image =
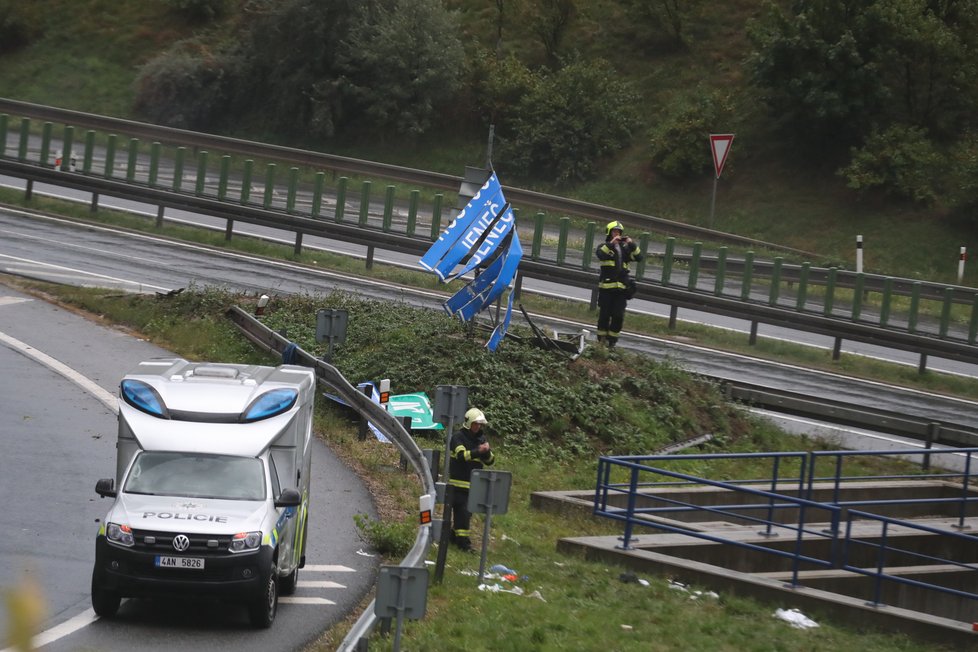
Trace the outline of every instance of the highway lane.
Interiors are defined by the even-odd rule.
[[[116,619],[98,619],[91,610],[89,593],[97,520],[103,518],[109,504],[93,493],[96,479],[114,475],[116,426],[114,409],[119,379],[140,360],[172,354],[118,329],[103,327],[73,313],[0,285],[0,402],[4,415],[0,429],[0,491],[6,500],[7,527],[0,543],[0,594],[30,577],[39,584],[47,610],[36,645],[46,644],[44,650],[152,650],[192,649],[299,650],[355,609],[374,581],[378,559],[364,552],[352,518],[357,512],[377,516],[363,483],[321,443],[314,450],[307,567],[300,571],[297,595],[282,600],[277,620],[271,630],[253,631],[243,608],[214,602],[125,600]],[[7,611],[0,609],[0,633],[7,633]]]
[[[322,270],[174,242],[143,234],[122,234],[103,227],[88,227],[56,219],[26,219],[8,210],[0,211],[0,270],[64,282],[97,285],[109,284],[108,278],[126,278],[126,283],[113,286],[135,290],[162,287],[169,290],[191,284],[224,286],[250,292],[328,292],[335,289],[355,291],[372,298],[396,298],[415,305],[439,310],[447,294],[411,289]],[[829,398],[978,428],[978,406],[973,402],[859,380],[850,377],[805,369],[658,338],[628,334],[622,345],[642,352],[655,359],[672,361],[692,371],[723,380],[737,380]],[[564,320],[540,318],[540,325],[550,324],[566,333],[592,326]],[[98,269],[98,277],[89,276],[88,269]],[[125,252],[123,258],[113,252]]]
[[[912,352],[896,350],[861,342],[843,341],[841,352],[883,360],[915,368],[920,364],[920,356]],[[757,332],[759,337],[805,345],[831,351],[835,340],[831,337],[763,324],[759,324]],[[676,315],[680,321],[729,330],[747,335],[750,331],[750,321],[692,310],[682,309]],[[523,289],[541,294],[585,302],[590,302],[590,291],[536,279],[524,279]],[[249,235],[283,243],[290,246],[294,244],[295,236],[293,232],[235,222],[233,229],[236,235]],[[167,210],[164,218],[169,222],[200,226],[224,232],[226,220],[175,210]],[[303,241],[304,248],[316,249],[366,258],[366,247],[308,236]],[[927,359],[927,369],[966,376],[978,376],[978,365],[933,357]],[[157,211],[156,206],[110,197],[101,197],[99,206],[140,214],[155,220]],[[92,201],[90,193],[44,184],[34,184],[34,192],[88,204]],[[629,311],[668,319],[671,312],[668,305],[642,300],[633,300],[629,306]],[[393,252],[378,251],[375,255],[376,261],[415,269],[419,269],[415,258]],[[23,180],[0,176],[0,185],[21,189],[26,186]],[[371,209],[371,218],[378,222],[382,207]],[[323,213],[331,216],[333,208],[324,203]],[[263,187],[255,187],[253,195],[263,192]],[[191,184],[195,181],[188,177],[184,183]],[[404,215],[394,217],[404,220]]]

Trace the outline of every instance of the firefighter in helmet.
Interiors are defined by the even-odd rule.
[[[606,342],[609,348],[615,348],[622,328],[627,301],[634,292],[634,282],[630,277],[629,263],[641,260],[642,255],[636,243],[624,233],[624,225],[616,220],[606,224],[606,241],[596,248],[595,254],[600,263],[598,304],[599,312],[597,327],[598,342]]]
[[[452,487],[452,543],[466,551],[471,550],[470,529],[471,514],[468,509],[468,497],[472,470],[490,466],[496,461],[494,455],[482,429],[487,422],[484,413],[475,407],[466,411],[463,427],[454,433],[450,442],[451,456],[449,467],[449,483]]]

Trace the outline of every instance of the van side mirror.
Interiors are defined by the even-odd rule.
[[[107,497],[115,497],[117,493],[114,487],[114,478],[104,478],[97,481],[95,490],[97,494],[104,498]]]
[[[298,507],[301,503],[301,496],[297,490],[293,489],[285,489],[274,502],[275,507]]]

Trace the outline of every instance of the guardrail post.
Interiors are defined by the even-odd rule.
[[[74,158],[73,154],[74,140],[74,127],[70,125],[64,126],[63,147],[63,154],[60,167],[61,171],[75,171],[72,169],[72,165]]]
[[[649,232],[642,232],[639,238],[639,252],[642,256],[638,263],[635,273],[635,279],[643,279],[645,275],[646,266],[649,259],[649,243],[651,235]]]
[[[312,203],[311,202],[310,214],[312,218],[316,218],[320,217],[322,201],[322,196],[325,186],[325,172],[321,171],[315,174],[314,181]]]
[[[226,201],[231,157],[228,155],[222,155],[221,159],[218,186],[218,192],[217,196],[219,201]]]
[[[131,183],[134,181],[138,158],[139,144],[139,140],[135,138],[130,138],[128,145],[128,152],[126,178],[127,182]]]
[[[722,295],[725,280],[726,266],[727,247],[722,246],[718,249],[717,266],[715,276],[714,296],[718,296]]]
[[[860,272],[855,275],[855,283],[853,292],[851,321],[859,321],[861,314],[863,297],[864,293],[865,279],[864,274]]]
[[[591,267],[593,260],[595,247],[594,242],[596,227],[595,222],[588,222],[586,226],[585,237],[582,254],[582,269],[587,270]],[[644,262],[644,258],[640,261],[640,265]]]
[[[834,296],[837,279],[837,275],[838,271],[836,267],[830,267],[828,271],[823,311],[823,316],[832,316],[834,304]]]
[[[407,236],[415,236],[417,215],[419,201],[420,191],[416,189],[411,191],[410,195],[406,231]]]
[[[183,174],[184,162],[186,154],[186,147],[182,146],[178,146],[175,151],[174,170],[172,184],[172,188],[174,192],[181,192]]]
[[[42,132],[40,154],[40,159],[39,161],[42,166],[47,166],[50,152],[50,146],[52,130],[52,123],[48,121],[43,123]]]
[[[253,160],[249,159],[245,159],[243,166],[240,197],[240,203],[244,205],[248,204],[250,200],[250,196],[253,171]]]
[[[396,189],[394,185],[388,185],[386,188],[384,210],[382,225],[382,231],[387,234],[391,229],[395,195],[395,191]]]
[[[544,230],[545,213],[539,211],[534,218],[534,229],[531,248],[531,259],[535,261],[539,259],[542,246],[542,241]]]
[[[565,261],[570,218],[565,216],[560,218],[559,233],[557,252],[557,257],[556,261],[558,265],[563,265]]]
[[[195,181],[195,196],[202,196],[204,189],[206,180],[208,151],[200,150],[197,155],[197,161]]]
[[[662,285],[670,285],[672,269],[674,259],[675,237],[667,237],[663,256],[662,271]]]
[[[773,261],[770,284],[769,301],[769,306],[776,306],[779,300],[781,280],[781,274],[783,261],[783,257],[775,257]]]
[[[695,291],[697,285],[701,253],[702,251],[702,242],[694,242],[690,262],[688,281],[688,290]]]
[[[369,207],[371,187],[372,183],[368,180],[362,181],[361,189],[361,193],[359,209],[359,226],[367,226],[369,217]]]
[[[9,116],[5,113],[0,113],[0,156],[6,156],[7,140],[7,136]]]
[[[263,208],[268,211],[271,208],[275,187],[275,173],[277,165],[274,163],[267,163],[266,165],[265,184],[263,198]]]
[[[26,162],[28,147],[30,124],[30,118],[21,118],[18,148],[18,162]]]
[[[114,176],[115,161],[115,157],[117,146],[117,142],[118,138],[116,134],[110,134],[107,139],[105,163],[103,170],[103,174],[104,178],[109,179]]]
[[[880,315],[880,326],[886,327],[888,324],[890,313],[892,299],[893,283],[893,279],[890,277],[886,277],[884,281],[883,291],[881,300]]]
[[[918,320],[921,285],[920,281],[913,281],[911,288],[911,298],[908,319],[908,333],[916,333]]]
[[[155,141],[151,144],[150,153],[150,163],[148,177],[148,185],[153,188],[157,185],[159,170],[159,162],[162,149],[161,142]]]
[[[430,231],[432,241],[436,240],[439,236],[441,229],[441,218],[443,198],[443,193],[436,193],[433,199],[432,208],[431,230]]]
[[[799,277],[798,291],[796,299],[796,310],[800,312],[805,310],[805,306],[807,299],[807,288],[810,270],[810,262],[803,262],[800,268]]]
[[[289,170],[289,176],[287,196],[286,207],[286,212],[290,214],[294,214],[297,191],[299,172],[298,167],[292,166]]]
[[[940,323],[940,329],[939,334],[942,339],[946,337],[948,332],[951,315],[951,311],[953,304],[953,288],[949,287],[946,287],[943,292],[943,302]]]
[[[752,281],[754,258],[754,251],[749,251],[745,254],[744,263],[744,267],[741,285],[741,301],[749,301],[752,287]]]
[[[969,329],[968,343],[972,345],[976,344],[976,337],[978,337],[978,293],[975,293],[972,305],[972,311]]]
[[[345,217],[346,197],[348,178],[342,175],[337,181],[336,198],[336,204],[334,214],[334,221],[339,223],[344,221]]]

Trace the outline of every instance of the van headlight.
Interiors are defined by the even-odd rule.
[[[238,533],[233,536],[228,550],[233,553],[243,552],[256,550],[260,546],[261,540],[261,532],[246,532]]]
[[[130,526],[123,524],[118,524],[109,522],[107,526],[106,531],[106,536],[108,540],[119,545],[130,547],[134,546],[134,537]]]

